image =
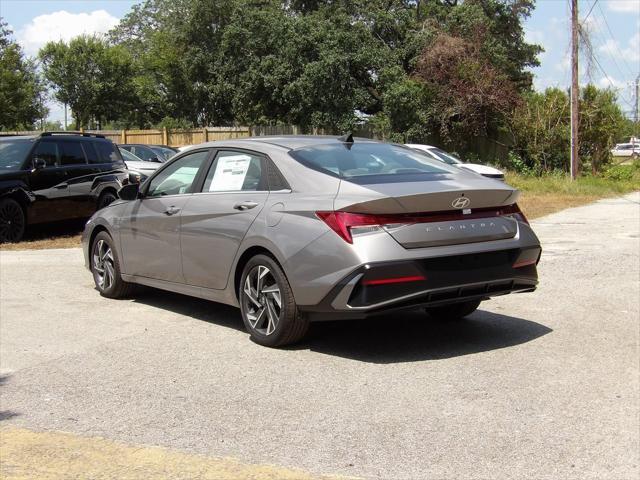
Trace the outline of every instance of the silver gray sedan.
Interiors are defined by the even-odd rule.
[[[399,310],[420,308],[433,318],[456,319],[471,314],[484,299],[509,293],[534,291],[538,282],[536,266],[541,252],[539,241],[517,205],[518,192],[507,185],[436,161],[415,150],[403,146],[350,137],[303,136],[262,137],[206,143],[179,154],[158,169],[141,185],[132,184],[121,188],[120,199],[95,214],[87,223],[83,238],[86,265],[91,271],[98,291],[107,298],[129,296],[137,283],[240,307],[245,326],[254,341],[272,347],[294,343],[304,336],[313,320],[363,318]]]

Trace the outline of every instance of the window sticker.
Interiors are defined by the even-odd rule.
[[[208,191],[241,191],[251,162],[251,157],[242,153],[238,155],[219,157],[217,163],[213,179]]]

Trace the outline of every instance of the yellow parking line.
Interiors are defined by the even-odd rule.
[[[301,470],[290,469],[269,465],[252,465],[230,458],[214,458],[157,447],[129,445],[97,437],[83,437],[69,433],[55,432],[38,432],[12,427],[0,428],[0,477],[4,480],[33,479],[46,480],[75,478],[132,480],[139,479],[201,479],[230,480],[240,479],[267,480],[288,480],[335,479],[340,477],[314,476]]]

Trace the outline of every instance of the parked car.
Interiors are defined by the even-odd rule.
[[[615,157],[631,157],[636,160],[640,155],[640,143],[622,143],[616,145],[611,151],[611,155]]]
[[[99,135],[91,134],[46,132],[38,135],[0,137],[0,242],[16,242],[22,239],[28,225],[88,217],[98,209],[106,206],[117,198],[117,192],[126,182],[126,168],[118,150],[112,142]]]
[[[152,161],[160,163],[164,163],[178,152],[177,149],[168,146],[160,145],[127,144],[120,144],[119,147],[128,151],[145,161]]]
[[[471,171],[489,178],[492,178],[504,181],[504,173],[496,168],[480,164],[466,163],[449,153],[434,146],[418,144],[407,144],[408,147],[425,152],[430,156],[435,159],[448,164]]]
[[[83,236],[85,263],[91,271],[98,291],[105,297],[116,298],[129,295],[136,283],[239,306],[244,323],[255,342],[268,346],[286,345],[302,338],[313,320],[362,318],[403,309],[425,308],[429,315],[449,319],[470,315],[484,299],[514,292],[530,292],[536,288],[540,243],[517,204],[519,192],[511,187],[439,161],[408,147],[349,137],[285,136],[218,141],[202,144],[179,155],[160,167],[142,186],[131,184],[120,189],[120,200],[94,215],[87,224]]]
[[[145,161],[124,148],[120,147],[119,149],[129,172],[137,176],[137,183],[144,182],[149,175],[159,168],[163,164],[152,161]]]

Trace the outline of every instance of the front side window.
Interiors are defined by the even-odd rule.
[[[357,143],[351,144],[338,144],[332,143],[301,148],[288,152],[294,159],[308,167],[340,178],[358,183],[390,183],[400,181],[419,181],[436,177],[443,174],[458,173],[456,169],[431,158],[425,154],[412,149],[395,145],[378,143]]]
[[[220,151],[216,157],[209,170],[206,177],[203,188],[203,192],[248,191],[256,191],[267,190],[264,179],[266,177],[263,173],[263,162],[261,157],[244,152]]]
[[[41,141],[36,147],[34,151],[32,156],[34,159],[38,158],[44,160],[46,163],[46,167],[54,167],[59,165],[60,159],[60,154],[59,147],[57,142],[45,141]]]
[[[209,151],[199,151],[187,155],[175,161],[152,178],[147,192],[147,196],[152,197],[156,197],[189,193],[199,170],[209,155]]]
[[[60,164],[63,166],[68,165],[85,164],[86,162],[83,149],[80,142],[72,142],[67,141],[63,142],[59,142],[62,149],[61,156],[61,160]]]

